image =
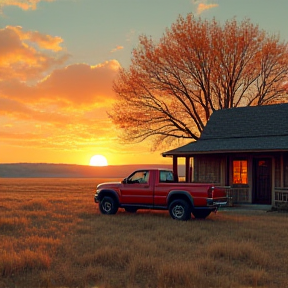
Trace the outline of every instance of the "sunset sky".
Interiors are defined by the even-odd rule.
[[[88,165],[91,157],[96,154],[104,155],[110,165],[133,164],[140,163],[169,164],[173,160],[163,158],[160,151],[151,152],[151,145],[149,141],[138,144],[121,144],[117,137],[118,132],[106,115],[115,100],[112,84],[119,67],[129,67],[132,49],[138,46],[138,38],[140,34],[150,35],[156,40],[160,38],[166,28],[171,26],[180,14],[184,16],[191,12],[197,17],[210,19],[214,17],[222,23],[226,20],[235,17],[240,21],[246,17],[268,32],[279,34],[281,39],[288,41],[288,23],[287,18],[288,0],[210,0],[204,1],[188,0],[0,0],[0,163],[16,163],[20,162],[43,163],[63,163]]]

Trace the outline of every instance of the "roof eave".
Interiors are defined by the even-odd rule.
[[[181,157],[197,155],[206,154],[222,154],[245,153],[259,153],[278,152],[287,152],[288,150],[288,148],[283,148],[285,149],[261,149],[233,150],[221,150],[201,151],[170,151],[162,153],[162,156],[165,157],[171,157],[176,156]]]

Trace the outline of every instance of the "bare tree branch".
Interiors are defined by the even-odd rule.
[[[264,31],[246,19],[240,23],[233,19],[221,25],[215,19],[211,21],[194,18],[190,13],[186,18],[180,16],[171,28],[167,28],[162,38],[156,43],[149,37],[142,35],[139,39],[139,47],[133,50],[131,64],[128,69],[121,69],[113,87],[118,97],[113,109],[109,114],[115,124],[123,131],[122,138],[128,142],[142,141],[152,137],[157,145],[165,140],[171,143],[176,139],[198,139],[211,115],[215,110],[248,105],[266,105],[276,102],[288,102],[288,46],[286,42],[281,42],[277,36],[270,36]]]

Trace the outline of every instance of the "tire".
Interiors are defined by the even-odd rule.
[[[180,199],[178,200],[174,200],[169,206],[169,212],[171,217],[176,220],[185,221],[189,220],[191,217],[191,210],[189,204],[184,200]]]
[[[100,201],[99,206],[99,208],[102,214],[108,215],[112,215],[117,213],[118,209],[118,205],[114,198],[107,196],[106,196]]]
[[[195,218],[200,219],[204,219],[210,215],[211,211],[212,210],[205,210],[207,209],[203,210],[199,209],[200,210],[193,210],[192,213],[193,214]]]
[[[134,207],[126,207],[125,210],[126,212],[131,213],[136,213],[138,209]]]

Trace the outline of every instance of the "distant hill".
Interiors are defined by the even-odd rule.
[[[172,165],[151,164],[133,165],[112,165],[101,167],[97,167],[82,165],[60,164],[34,163],[15,163],[11,164],[0,164],[0,177],[3,178],[111,178],[123,178],[130,175],[134,170],[141,168],[168,168],[172,169]]]

